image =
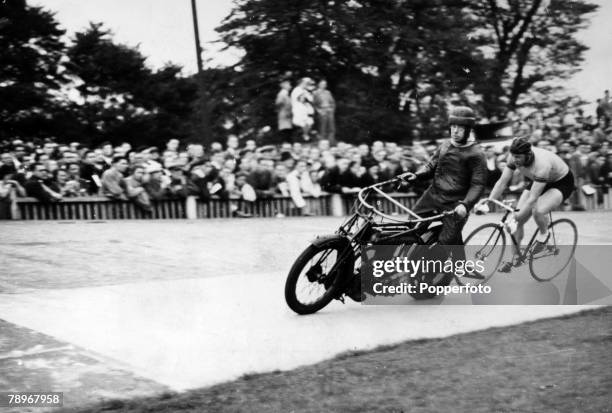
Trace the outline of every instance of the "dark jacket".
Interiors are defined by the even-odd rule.
[[[416,174],[419,179],[433,178],[433,182],[428,190],[435,201],[444,204],[463,203],[469,211],[481,197],[485,187],[487,175],[485,156],[481,146],[474,143],[459,147],[453,145],[450,140],[444,142],[436,151],[430,161],[419,169]]]
[[[25,188],[28,196],[35,198],[42,203],[53,203],[59,201],[51,195],[43,186],[45,181],[35,177],[30,177],[25,184]]]
[[[247,182],[252,186],[256,193],[258,198],[268,198],[274,196],[275,186],[275,181],[274,176],[271,171],[259,169],[256,169],[249,174],[247,178]]]
[[[342,188],[346,187],[350,188],[355,187],[360,187],[362,184],[361,180],[349,170],[342,172],[339,171],[338,167],[333,167],[324,173],[321,179],[321,186],[323,190],[332,193],[342,193]]]
[[[82,186],[87,189],[87,193],[90,195],[94,195],[99,193],[100,189],[91,176],[97,175],[100,179],[104,171],[101,167],[99,168],[94,165],[90,164],[83,163],[80,168],[80,177],[87,182],[87,186]]]

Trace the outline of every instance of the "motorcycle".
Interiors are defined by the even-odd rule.
[[[425,211],[418,215],[384,192],[381,188],[399,183],[402,179],[397,177],[359,190],[351,213],[334,234],[319,236],[298,256],[290,270],[285,283],[285,298],[288,305],[294,312],[301,315],[312,314],[322,309],[335,299],[344,303],[346,296],[359,302],[366,298],[362,291],[361,280],[362,247],[376,245],[396,245],[405,248],[416,245],[435,246],[442,227],[441,218],[454,212]],[[454,278],[447,274],[421,273],[411,278],[411,282],[417,284],[425,281],[428,285],[443,286],[449,285]],[[381,210],[381,199],[385,199],[409,216],[408,219]],[[428,291],[420,292],[416,289],[409,295],[418,300],[433,298],[437,295]]]

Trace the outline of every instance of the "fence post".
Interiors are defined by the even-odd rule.
[[[330,199],[330,203],[332,216],[339,217],[346,215],[346,213],[344,205],[344,201],[341,195],[337,194],[332,194]]]
[[[197,198],[194,196],[188,196],[185,201],[185,214],[187,219],[196,219],[198,214],[197,213]]]

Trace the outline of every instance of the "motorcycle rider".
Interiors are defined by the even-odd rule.
[[[406,173],[399,176],[408,181],[433,178],[432,183],[417,202],[413,210],[418,214],[426,214],[434,210],[440,212],[454,210],[455,214],[445,216],[442,220],[443,225],[438,240],[441,245],[463,245],[462,230],[467,221],[468,213],[477,202],[485,189],[487,169],[485,155],[483,150],[471,133],[475,124],[475,114],[471,108],[464,106],[458,106],[451,110],[449,119],[450,135],[450,140],[443,142],[434,154],[430,161],[414,173]]]
[[[468,213],[479,200],[485,188],[487,173],[486,161],[483,149],[476,142],[472,132],[476,120],[474,111],[470,108],[465,106],[458,106],[451,109],[449,119],[450,139],[442,143],[435,152],[430,161],[415,172],[408,172],[397,176],[407,181],[423,180],[433,178],[432,183],[418,200],[414,208],[414,212],[422,216],[432,215],[446,211],[454,211],[453,215],[447,215],[442,218],[442,226],[438,239],[439,245],[463,245],[462,229],[467,221]],[[351,289],[348,295],[355,301],[364,300],[359,287]],[[461,248],[456,250],[455,260],[465,260],[465,251]],[[479,274],[468,274],[472,278],[480,278]]]

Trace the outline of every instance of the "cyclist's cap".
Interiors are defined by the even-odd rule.
[[[510,153],[515,154],[521,155],[528,154],[531,150],[531,143],[525,138],[515,138],[512,142],[511,146],[510,147]]]
[[[475,123],[475,115],[474,111],[470,108],[466,106],[458,106],[451,109],[449,117],[449,124],[461,125],[466,126],[473,126]]]

